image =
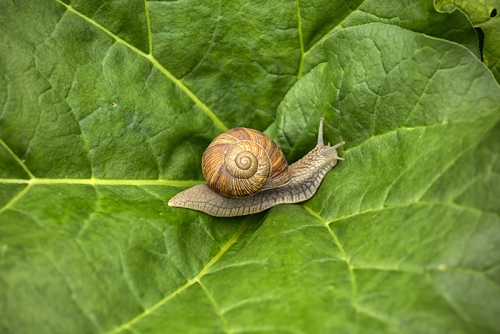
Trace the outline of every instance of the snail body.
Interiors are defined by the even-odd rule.
[[[203,172],[208,184],[201,184],[179,193],[168,202],[168,206],[187,208],[204,212],[210,215],[220,217],[228,217],[244,215],[260,212],[279,204],[302,202],[312,197],[316,192],[324,177],[342,158],[338,157],[337,148],[346,143],[342,142],[333,146],[323,144],[323,118],[321,118],[319,129],[317,146],[300,160],[288,166],[282,152],[272,140],[264,134],[252,129],[238,128],[230,130],[222,134],[212,142],[205,152],[202,161]],[[251,157],[243,159],[241,163],[233,163],[245,166],[243,172],[233,173],[238,175],[243,174],[245,183],[250,179],[260,185],[240,186],[225,173],[226,166],[221,165],[227,156],[242,158],[243,152],[247,152],[248,145],[258,137],[255,158],[263,160],[264,167],[252,165],[256,162]],[[227,148],[239,140],[244,143],[244,149]],[[251,177],[245,174],[247,170],[255,171]],[[221,153],[221,156],[213,157],[214,152]],[[270,154],[262,154],[261,147]]]

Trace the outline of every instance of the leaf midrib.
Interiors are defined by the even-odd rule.
[[[18,184],[41,185],[53,185],[57,184],[78,185],[92,185],[94,186],[99,185],[122,186],[146,186],[150,185],[180,187],[190,187],[207,182],[203,181],[191,180],[178,180],[156,179],[110,179],[88,178],[38,178],[34,177],[30,179],[0,179],[0,184]]]

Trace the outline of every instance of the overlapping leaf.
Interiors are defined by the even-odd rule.
[[[499,19],[500,1],[496,0],[485,0],[472,2],[457,0],[438,0],[436,3],[438,10],[453,12],[458,8],[466,13],[471,21],[478,29],[479,38],[484,41],[482,53],[483,62],[489,67],[498,82],[500,82],[500,45],[498,39],[500,32],[500,21]]]

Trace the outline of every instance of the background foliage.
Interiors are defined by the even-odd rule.
[[[500,153],[499,21],[494,14],[499,1],[364,0],[326,1],[236,1],[38,0],[2,0],[0,10],[0,333],[248,333],[252,332],[287,333],[363,332],[378,333],[493,333],[500,329]],[[347,141],[341,154],[345,159],[327,176],[314,199],[301,204],[279,206],[255,216],[216,219],[201,213],[165,206],[169,198],[186,187],[202,182],[200,156],[213,137],[230,127],[245,126],[267,131],[277,141],[291,163],[313,148],[320,115],[326,116],[326,141]],[[483,53],[474,26],[484,33]]]

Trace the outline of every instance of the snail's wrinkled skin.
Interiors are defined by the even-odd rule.
[[[204,212],[210,215],[220,217],[228,217],[246,215],[260,212],[279,204],[302,202],[312,197],[316,192],[326,174],[336,165],[338,160],[344,160],[338,156],[337,148],[346,143],[342,142],[334,146],[324,145],[322,131],[323,119],[321,119],[318,137],[318,145],[303,158],[289,166],[291,177],[289,182],[283,186],[258,192],[254,195],[240,198],[231,198],[221,195],[213,190],[206,184],[197,185],[176,195],[168,202],[168,206],[187,208]]]

